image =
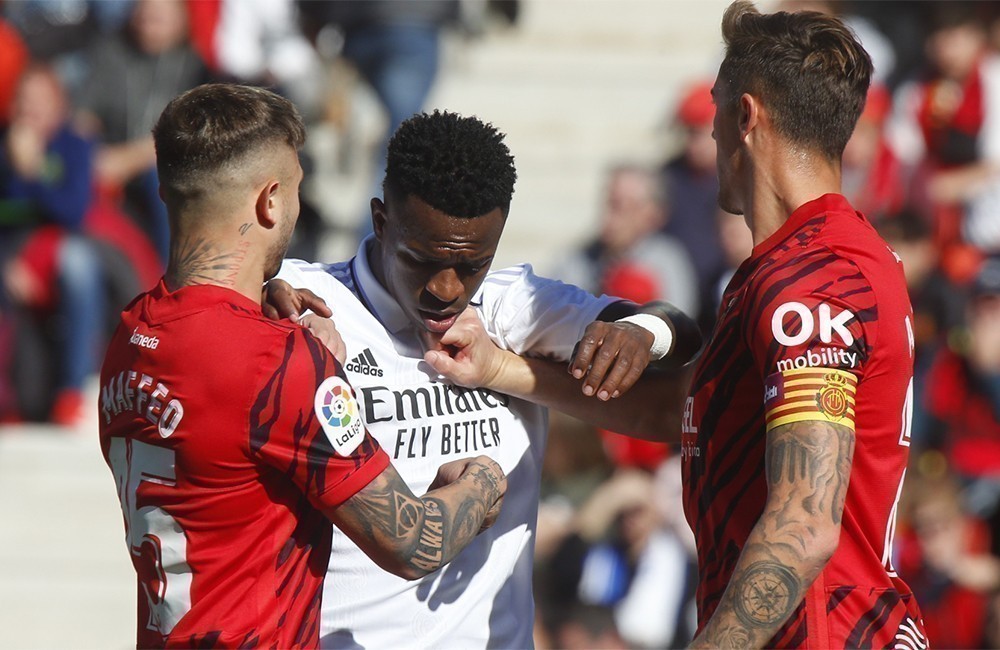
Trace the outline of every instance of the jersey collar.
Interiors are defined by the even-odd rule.
[[[149,319],[171,319],[213,307],[221,303],[226,303],[252,313],[262,315],[261,305],[232,289],[222,286],[206,284],[188,285],[171,292],[166,285],[165,281],[162,277],[157,285],[148,292],[151,301],[146,303],[144,311]]]
[[[827,213],[841,213],[846,212],[854,215],[855,211],[844,196],[834,193],[827,193],[798,207],[789,217],[781,227],[762,242],[753,248],[750,258],[755,259],[759,258],[770,251],[789,236],[797,231],[807,221],[819,215]]]
[[[397,334],[411,325],[410,321],[398,303],[385,288],[378,281],[372,272],[368,256],[368,242],[374,242],[374,235],[369,235],[360,244],[352,265],[358,290],[363,301],[380,323],[392,334]]]

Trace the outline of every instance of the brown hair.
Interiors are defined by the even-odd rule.
[[[789,140],[821,153],[832,161],[840,158],[864,106],[872,72],[871,60],[854,35],[838,18],[812,11],[760,14],[749,0],[737,0],[728,7],[722,20],[722,32],[727,54],[720,68],[719,78],[725,84],[721,98],[734,102],[745,92],[759,99],[768,110],[776,130]]]
[[[206,84],[185,92],[172,100],[163,111],[153,130],[160,184],[169,202],[195,198],[208,192],[216,184],[215,172],[241,162],[250,154],[277,144],[284,144],[298,150],[305,142],[305,127],[293,104],[272,92],[261,88],[234,84]]]

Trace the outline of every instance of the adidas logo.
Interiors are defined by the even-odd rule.
[[[366,348],[364,351],[349,361],[346,367],[347,371],[375,377],[383,377],[383,371],[378,365],[370,349]]]

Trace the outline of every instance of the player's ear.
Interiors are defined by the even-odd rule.
[[[373,231],[377,239],[381,240],[384,232],[387,219],[387,210],[383,201],[377,198],[372,198],[370,203]]]
[[[757,99],[748,93],[743,93],[739,99],[738,116],[741,141],[744,140],[757,125],[760,119],[760,105]]]
[[[278,192],[281,184],[275,179],[270,179],[261,189],[256,200],[255,206],[258,222],[264,227],[269,229],[275,226],[278,220],[280,199]]]

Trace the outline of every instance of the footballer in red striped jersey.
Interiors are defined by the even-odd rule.
[[[761,515],[768,496],[768,481],[779,483],[796,478],[833,478],[814,474],[806,444],[792,439],[767,446],[767,435],[796,422],[832,423],[854,432],[856,447],[848,484],[816,498],[845,499],[840,542],[831,560],[813,583],[797,613],[772,645],[804,646],[806,633],[823,647],[862,647],[894,641],[897,626],[916,614],[909,610],[910,592],[892,570],[890,554],[896,503],[907,460],[910,383],[912,371],[911,315],[900,264],[867,222],[841,196],[830,194],[804,205],[740,267],[724,295],[718,327],[697,367],[682,436],[688,515],[700,544],[700,618],[710,617],[730,580],[740,552]],[[831,637],[812,636],[824,628],[807,617],[812,599]],[[779,581],[770,597],[790,596],[791,586]],[[828,444],[847,447],[850,443],[832,433]]]
[[[138,580],[138,647],[253,647],[259,645],[306,647],[317,644],[322,585],[330,550],[331,528],[322,511],[340,506],[387,468],[389,458],[361,426],[356,450],[337,453],[319,418],[326,412],[313,401],[334,397],[333,389],[348,388],[341,369],[321,344],[298,326],[270,322],[260,313],[260,306],[230,289],[204,285],[169,292],[163,282],[128,308],[109,348],[102,372],[101,445],[120,494],[128,544]],[[229,378],[255,378],[254,382],[225,382],[213,368],[225,368]],[[355,401],[349,392],[337,401],[348,411]],[[342,383],[333,387],[322,383],[325,377]]]
[[[760,15],[750,2],[738,1],[728,8],[722,24],[728,52],[713,90],[721,207],[745,216],[756,244],[724,292],[716,329],[695,371],[681,426],[685,511],[697,538],[700,582],[697,596],[699,625],[694,647],[895,647],[923,650],[928,646],[917,604],[891,562],[896,510],[908,457],[913,358],[912,315],[899,259],[840,193],[840,155],[861,110],[871,74],[871,62],[854,37],[837,19],[812,12]]]
[[[353,391],[329,349],[300,325],[323,329],[317,313],[293,323],[267,321],[261,309],[261,285],[276,274],[298,216],[298,190],[303,174],[296,152],[305,139],[304,125],[290,102],[262,88],[211,83],[191,90],[171,101],[153,129],[161,191],[171,219],[170,261],[163,280],[125,309],[101,369],[100,436],[102,450],[113,475],[124,518],[126,545],[137,575],[138,647],[254,648],[318,647],[323,582],[331,550],[331,521],[383,569],[408,579],[420,578],[444,565],[497,518],[506,480],[497,463],[484,456],[442,465],[433,490],[415,498],[364,426]]]

